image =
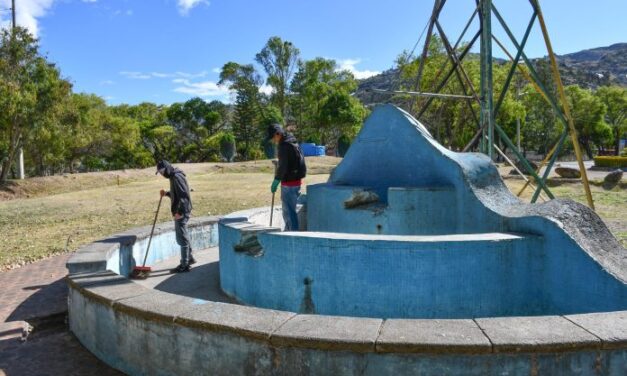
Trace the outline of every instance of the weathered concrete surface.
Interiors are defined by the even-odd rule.
[[[233,333],[256,339],[268,339],[273,332],[295,315],[295,313],[271,310],[265,310],[257,308],[223,303],[209,302],[208,303],[178,316],[175,321],[183,325],[196,327],[219,331],[224,331]]]
[[[338,350],[360,352],[375,352],[375,342],[378,336],[383,320],[379,319],[355,318],[332,316],[308,315],[298,315],[285,322],[272,336],[271,344],[278,346],[293,346],[324,350]]]
[[[618,348],[623,348],[627,347],[627,311],[619,311],[615,312],[599,313],[576,315],[570,315],[564,317],[601,339],[603,348],[609,349]]]
[[[114,302],[121,299],[132,297],[148,293],[150,290],[141,287],[129,280],[118,275],[101,275],[82,283],[80,282],[76,284],[84,294],[104,302]],[[74,285],[74,279],[70,279],[70,285]]]
[[[537,317],[509,317],[476,319],[477,323],[489,338],[493,346],[494,352],[541,352],[572,351],[585,349],[590,350],[595,350],[601,347],[601,342],[599,338],[591,334],[586,330],[559,316],[541,316]]]
[[[128,312],[148,320],[160,319],[164,321],[174,321],[175,317],[188,311],[192,306],[205,304],[208,302],[201,300],[183,296],[175,295],[159,291],[150,290],[149,292],[116,301],[116,310],[120,312]]]
[[[502,334],[497,331],[493,339],[487,331],[483,335],[472,320],[388,320],[305,315],[214,302],[195,296],[203,285],[208,289],[218,289],[215,275],[206,275],[205,265],[215,265],[218,261],[215,249],[198,251],[195,255],[199,261],[190,272],[177,275],[165,274],[169,266],[177,262],[178,256],[155,265],[155,272],[147,281],[133,282],[109,272],[69,275],[70,326],[83,345],[108,364],[128,374],[139,375],[219,374],[238,375],[291,375],[298,374],[321,375],[447,374],[492,375],[564,374],[573,375],[624,375],[626,369],[627,349],[617,341],[611,349],[601,347],[600,341],[589,343],[595,328],[601,336],[601,328],[607,328],[609,336],[612,314],[576,315],[581,321],[580,325],[559,317],[537,317],[529,324],[525,343],[550,343],[549,351],[521,352],[514,346],[498,350],[490,348],[489,341],[496,343]],[[560,337],[568,330],[554,323],[557,318],[568,323],[574,328],[589,335],[568,336],[569,340],[547,340],[547,334],[556,328]],[[176,289],[180,295],[152,290],[146,287]],[[573,347],[572,339],[584,341],[583,345]],[[121,287],[121,293],[111,293],[110,288]]]
[[[122,275],[129,275],[134,266],[143,262],[152,226],[146,226],[128,230],[90,244],[80,249],[70,257],[67,263],[68,271],[72,274],[105,270],[110,270]],[[175,240],[174,227],[172,222],[156,224],[147,261],[148,266],[179,254],[180,249]],[[190,219],[188,225],[192,249],[202,249],[217,245],[217,217],[202,217]]]
[[[223,291],[242,302],[259,307],[305,313],[367,317],[400,318],[462,318],[482,316],[539,314],[550,307],[546,301],[537,297],[543,295],[538,284],[542,279],[541,239],[534,236],[493,233],[431,236],[368,235],[307,232],[280,233],[276,232],[259,234],[258,239],[264,255],[257,257],[235,251],[234,247],[241,242],[241,230],[230,223],[220,225],[220,278]]]
[[[378,352],[399,353],[426,353],[443,354],[448,353],[467,354],[481,354],[490,353],[492,349],[490,341],[473,320],[450,320],[393,319],[384,321],[376,346]]]
[[[391,105],[378,106],[368,119],[343,160],[333,173],[328,183],[308,187],[308,229],[336,232],[400,234],[434,234],[508,232],[536,235],[542,237],[542,245],[537,250],[537,267],[525,281],[531,294],[528,301],[535,302],[534,309],[517,313],[523,315],[584,313],[627,309],[627,252],[609,231],[598,215],[588,208],[571,200],[554,200],[541,204],[526,204],[511,194],[500,177],[498,171],[486,156],[474,153],[455,153],[438,144],[421,124],[407,113]],[[374,190],[388,206],[371,210],[353,210],[343,208],[342,204],[353,189]],[[442,208],[450,221],[440,220],[430,207]],[[400,192],[406,195],[395,203]],[[404,220],[391,221],[395,215]],[[447,188],[455,194],[446,195]],[[490,289],[490,285],[479,287]],[[488,316],[500,315],[496,312]]]

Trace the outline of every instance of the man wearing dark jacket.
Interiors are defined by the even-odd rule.
[[[187,226],[192,210],[192,205],[189,187],[184,172],[177,168],[171,165],[168,161],[163,160],[158,162],[157,167],[157,173],[170,180],[170,190],[166,192],[162,188],[160,192],[161,197],[166,196],[171,199],[171,211],[175,224],[176,241],[181,248],[181,257],[179,266],[171,270],[172,273],[186,272],[190,270],[190,265],[195,263],[192,253],[191,245],[188,233]]]
[[[271,186],[271,192],[275,193],[280,183],[281,189],[282,212],[285,225],[285,231],[299,231],[299,226],[296,208],[297,200],[300,194],[302,180],[306,175],[306,167],[304,157],[296,139],[292,134],[285,132],[279,124],[274,124],[268,127],[267,134],[268,138],[278,146],[278,165],[276,169],[274,181]]]

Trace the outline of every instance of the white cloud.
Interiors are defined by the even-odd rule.
[[[210,5],[209,1],[205,0],[177,0],[178,10],[179,8],[179,13],[182,15],[187,15],[191,9],[201,4],[203,4]]]
[[[171,73],[157,72],[149,72],[127,71],[118,72],[127,78],[132,79],[139,79],[162,78],[199,78],[207,76],[207,71],[203,71],[196,73],[191,73],[179,71]]]
[[[208,74],[207,73],[206,71],[202,71],[198,73],[190,73],[179,71],[172,73],[154,72],[148,73],[154,77],[159,78],[199,78],[204,77]]]
[[[274,89],[272,86],[265,84],[264,84],[260,86],[259,91],[259,92],[267,95],[271,95],[274,91]]]
[[[221,68],[220,67],[216,67],[212,69],[213,74],[214,73],[218,73],[218,75],[221,71]]]
[[[114,85],[115,83],[114,81],[110,80],[104,80],[100,82],[100,85]]]
[[[98,1],[96,0],[82,0],[82,2],[89,3],[94,3]]]
[[[16,21],[17,25],[27,28],[33,35],[38,36],[39,32],[38,19],[47,15],[48,11],[52,6],[55,0],[20,0],[16,2]],[[11,27],[11,14],[10,10],[5,12],[0,12],[0,28]],[[0,9],[9,9],[11,6],[11,0],[0,0]]]
[[[227,87],[219,85],[215,82],[211,81],[193,82],[185,78],[178,78],[171,81],[179,85],[174,90],[175,92],[193,95],[203,97],[216,97],[221,96],[223,97],[229,95],[231,92]]]
[[[174,73],[177,76],[187,78],[197,78],[204,77],[208,74],[207,73],[206,71],[202,71],[198,73],[190,73],[178,71]]]
[[[119,74],[126,77],[126,78],[133,79],[150,79],[152,76],[149,74],[133,71],[121,71],[123,72],[119,72]]]
[[[361,59],[341,59],[337,61],[339,65],[339,70],[348,70],[354,75],[356,79],[363,79],[368,78],[381,73],[380,71],[359,70],[354,66],[361,62]]]

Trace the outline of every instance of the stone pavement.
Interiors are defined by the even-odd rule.
[[[15,269],[0,273],[0,322],[17,321],[22,321],[59,314],[67,311],[67,288],[63,279],[67,273],[65,264],[70,255],[60,255]]]
[[[0,375],[14,376],[19,375],[120,375],[120,373],[106,366],[85,349],[67,329],[67,288],[64,278],[67,273],[65,265],[69,255],[60,255],[15,269],[0,273]]]
[[[194,257],[198,263],[192,266],[192,271],[187,273],[170,274],[169,270],[177,266],[179,262],[178,257],[167,259],[153,265],[150,277],[145,280],[139,280],[136,282],[146,287],[174,294],[205,300],[236,304],[238,303],[223,293],[220,287],[219,266],[218,267],[219,255],[219,249],[216,247],[202,250],[193,250]]]

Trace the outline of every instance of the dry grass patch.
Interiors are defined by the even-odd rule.
[[[169,189],[167,180],[153,173],[150,179],[124,184],[120,186],[115,185],[41,197],[0,202],[0,231],[3,247],[0,251],[0,269],[7,269],[63,252],[75,250],[81,246],[116,232],[151,223],[159,200],[159,189]],[[269,189],[272,179],[271,173],[208,173],[194,174],[188,172],[190,186],[193,190],[194,216],[219,215],[242,209],[270,205],[271,197]],[[169,200],[165,199],[159,218],[159,223],[171,220],[169,212]],[[311,184],[326,181],[329,175],[309,175],[305,182]]]
[[[623,247],[627,247],[627,190],[622,189],[618,186],[611,190],[606,190],[599,186],[590,185],[595,205],[595,211],[604,221],[610,230],[617,238],[622,243]],[[587,205],[586,195],[582,183],[571,183],[549,188],[554,195],[559,198],[570,199],[581,203]],[[505,182],[509,189],[516,195],[524,184],[524,180],[510,179],[506,179]],[[527,188],[521,197],[525,202],[529,202],[534,192],[532,188]],[[541,198],[538,202],[542,202]]]
[[[136,169],[59,175],[44,177],[36,177],[23,180],[12,180],[0,187],[0,201],[4,201],[16,199],[41,197],[110,186],[124,185],[136,182],[148,181],[154,178],[155,167],[143,169]],[[190,175],[204,175],[218,172],[241,173],[272,173],[274,167],[269,159],[236,163],[206,163],[174,164]],[[333,157],[312,157],[307,159],[308,173],[312,175],[317,174],[328,174],[332,168],[336,166],[341,159]]]
[[[84,174],[43,178],[28,179],[19,183],[24,192],[30,192],[31,197],[21,196],[0,202],[0,240],[3,246],[0,250],[0,270],[17,266],[63,252],[76,250],[83,245],[119,231],[152,223],[158,200],[158,189],[168,188],[168,181],[159,176],[155,176],[153,167],[148,169]],[[271,197],[269,186],[272,180],[272,163],[268,160],[229,164],[206,163],[177,165],[187,173],[193,193],[194,216],[219,215],[243,209],[270,205]],[[597,211],[617,237],[627,246],[627,191],[619,189],[606,191],[599,187],[593,187]],[[308,159],[309,174],[304,184],[312,184],[327,181],[330,170],[339,162],[337,158],[324,157]],[[585,196],[581,184],[567,184],[551,189],[558,197],[571,198],[585,204]],[[171,220],[167,199],[159,216],[159,223]],[[506,183],[512,192],[518,192],[523,182],[519,180],[507,179]],[[523,198],[528,201],[532,191],[528,189]],[[120,186],[117,185],[117,176],[123,173]]]

